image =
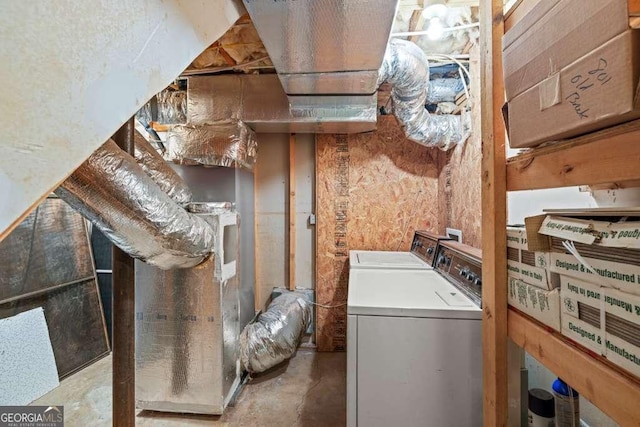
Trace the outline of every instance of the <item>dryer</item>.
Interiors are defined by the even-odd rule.
[[[366,268],[373,269],[432,269],[438,242],[442,240],[449,240],[448,237],[442,236],[426,231],[416,231],[412,243],[410,251],[377,251],[355,250],[350,250],[350,269]]]
[[[480,251],[454,242],[440,242],[436,250],[436,269],[352,268],[349,277],[347,341],[347,425],[365,427],[388,426],[451,426],[462,427],[482,425],[482,352],[480,295],[475,293],[481,285],[481,270]]]

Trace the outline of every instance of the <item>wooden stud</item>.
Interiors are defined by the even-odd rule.
[[[421,9],[414,10],[410,19],[408,32],[413,32],[421,28],[424,23],[424,19],[423,14]],[[409,36],[408,40],[412,42],[416,42],[419,38],[419,36]]]
[[[295,134],[291,134],[289,141],[289,290],[295,290],[296,281],[295,280],[296,262],[295,258],[296,248],[296,197],[295,190],[296,186],[295,173]]]
[[[262,298],[261,285],[258,280],[259,276],[259,270],[260,266],[258,260],[259,236],[258,232],[259,216],[257,206],[258,202],[257,198],[258,190],[258,179],[257,181],[259,164],[255,162],[253,171],[254,187],[254,264],[254,298],[255,310],[258,311],[263,309],[261,302]]]
[[[218,46],[218,51],[220,54],[225,60],[229,66],[233,66],[237,65],[237,63],[229,54],[224,48],[223,46]]]
[[[560,334],[547,328],[541,324],[525,315],[509,309],[508,318],[508,332],[511,339],[554,373],[569,382],[574,389],[621,425],[630,426],[640,426],[640,411],[637,406],[640,399],[640,380],[612,365],[602,357],[595,357],[582,350]]]
[[[640,138],[640,119],[601,131],[533,150],[509,159],[507,163],[507,178],[509,191],[550,188],[568,186],[602,184],[640,179],[640,170],[636,161],[640,156],[640,146],[637,142]]]
[[[508,407],[507,368],[507,297],[506,250],[506,196],[505,133],[501,112],[501,107],[504,101],[504,88],[502,78],[502,63],[501,40],[503,33],[503,0],[484,0],[480,5],[481,23],[481,97],[483,151],[482,168],[482,228],[488,232],[483,233],[483,288],[482,292],[483,310],[483,409],[484,427],[506,427]]]

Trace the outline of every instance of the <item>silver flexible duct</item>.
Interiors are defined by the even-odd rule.
[[[191,202],[192,198],[192,193],[188,186],[183,180],[169,165],[149,142],[136,130],[134,132],[134,145],[135,151],[134,156],[136,161],[148,176],[170,197],[177,203],[184,204]]]
[[[187,212],[170,198],[143,170],[132,157],[120,149],[113,141],[109,140],[89,157],[55,192],[60,197],[100,229],[113,243],[132,256],[165,270],[196,266],[208,256],[215,244],[215,236],[211,227],[201,218]]]
[[[464,141],[461,116],[451,115],[431,115],[425,107],[429,82],[429,66],[425,53],[414,43],[400,39],[392,38],[388,45],[382,65],[379,71],[378,85],[388,81],[392,86],[391,96],[395,115],[403,127],[406,137],[411,140],[423,145],[447,150]]]
[[[295,353],[302,335],[307,328],[311,318],[311,306],[300,293],[290,292],[281,295],[274,299],[263,314],[262,313],[255,323],[247,325],[240,335],[240,356],[243,367],[249,372],[262,372],[280,363],[289,358]]]

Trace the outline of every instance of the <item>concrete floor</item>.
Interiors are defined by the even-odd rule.
[[[145,411],[139,411],[135,421],[138,426],[176,426],[278,426],[341,426],[346,424],[346,353],[320,353],[300,349],[290,361],[277,369],[254,378],[245,386],[234,407],[228,408],[222,417],[169,414]],[[74,375],[62,381],[60,386],[32,404],[36,405],[64,405],[65,426],[111,426],[111,357],[108,356]]]

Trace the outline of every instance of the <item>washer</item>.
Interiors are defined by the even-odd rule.
[[[361,268],[378,269],[432,269],[435,257],[435,253],[438,241],[443,240],[448,240],[448,237],[436,235],[427,231],[416,231],[414,235],[410,252],[396,251],[376,251],[350,250],[350,268],[355,269]]]
[[[350,269],[348,301],[347,350],[347,423],[348,427],[407,426],[450,426],[461,427],[482,425],[482,355],[480,295],[474,293],[481,287],[481,266],[477,251],[455,242],[440,242],[437,252],[436,270],[379,268],[375,269],[355,268]]]

